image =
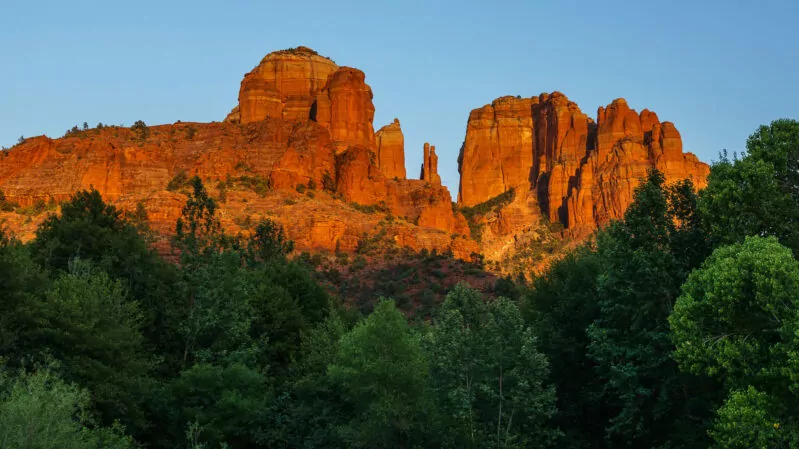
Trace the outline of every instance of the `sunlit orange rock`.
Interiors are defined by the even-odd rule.
[[[423,149],[423,162],[421,170],[420,179],[435,185],[441,185],[441,179],[438,173],[438,157],[435,151],[435,146],[431,146],[429,143],[425,143]]]
[[[372,92],[360,70],[340,66],[304,47],[270,53],[241,81],[238,104],[221,123],[179,123],[149,127],[145,134],[121,126],[87,130],[60,139],[30,138],[0,156],[0,185],[9,201],[25,206],[67,200],[76,190],[95,188],[108,200],[128,212],[143,206],[156,235],[155,246],[170,257],[169,239],[184,204],[186,187],[179,182],[197,174],[219,203],[220,221],[228,233],[247,232],[249,225],[264,217],[282,224],[299,249],[352,251],[370,234],[388,235],[395,245],[448,251],[467,260],[478,249],[462,214],[453,209],[448,189],[440,185],[435,152],[431,147],[425,156],[425,180],[405,180],[404,141],[398,120],[374,133]],[[30,217],[14,212],[0,212],[0,222],[21,238],[29,239],[45,215]]]
[[[318,94],[326,84],[330,75],[337,71],[339,67],[330,59],[319,55],[314,51],[306,47],[297,48],[273,52],[265,56],[259,65],[246,75],[242,81],[239,96],[239,121],[244,124],[262,120],[267,117],[280,118],[291,121],[309,119],[312,106]],[[232,113],[228,118],[232,121],[236,116]]]
[[[517,199],[508,208],[539,209],[537,213],[517,213],[512,215],[531,217],[539,213],[551,222],[559,222],[576,232],[585,232],[614,218],[620,218],[631,202],[635,189],[650,169],[656,168],[663,172],[668,182],[689,178],[700,188],[704,185],[709,168],[690,153],[684,154],[679,133],[671,122],[661,123],[655,113],[645,109],[639,114],[630,108],[624,99],[616,99],[609,106],[599,108],[596,123],[560,92],[528,98],[502,97],[470,114],[465,142],[459,158],[460,182],[459,203],[464,206],[472,206],[489,200],[511,189],[517,190]],[[499,233],[513,233],[522,225],[506,222],[493,230]]]
[[[401,129],[399,120],[395,118],[392,124],[381,127],[375,134],[375,142],[377,150],[377,156],[379,168],[386,177],[390,179],[406,179],[406,174],[404,144],[404,137]]]
[[[334,142],[340,151],[351,145],[359,145],[374,149],[374,137],[373,121],[375,109],[372,102],[373,95],[371,89],[365,82],[365,76],[362,71],[348,67],[342,67],[330,76],[325,86],[317,96],[316,101],[311,112],[311,119],[328,128]]]

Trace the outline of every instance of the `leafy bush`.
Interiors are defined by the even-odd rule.
[[[139,140],[146,140],[149,136],[150,131],[148,126],[141,120],[137,120],[134,124],[130,129]]]
[[[19,205],[8,201],[3,190],[0,188],[0,211],[9,212],[14,211]]]
[[[167,186],[167,190],[172,191],[177,191],[185,187],[188,183],[189,178],[185,170],[180,170],[169,182]]]
[[[329,172],[325,171],[322,176],[322,185],[323,189],[329,192],[335,192],[336,190],[336,186],[335,182],[331,176]]]
[[[470,221],[477,217],[488,213],[497,211],[514,200],[515,196],[515,189],[511,188],[505,192],[494,197],[482,203],[469,207],[462,207],[460,210],[466,219]]]

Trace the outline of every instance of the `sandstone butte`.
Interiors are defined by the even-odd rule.
[[[475,218],[483,229],[479,247],[464,216],[452,206],[450,192],[441,184],[435,147],[425,143],[420,179],[406,179],[404,137],[398,119],[374,132],[373,94],[360,69],[339,66],[305,46],[270,53],[242,79],[237,105],[222,123],[180,123],[150,126],[146,136],[130,128],[114,127],[86,130],[54,140],[44,136],[27,139],[0,156],[0,186],[8,200],[27,207],[39,201],[64,201],[77,190],[93,187],[126,212],[143,205],[164,249],[187,196],[176,180],[197,174],[220,201],[220,221],[229,232],[246,232],[258,219],[266,217],[280,222],[300,250],[354,251],[362,241],[380,238],[403,248],[449,250],[457,257],[469,259],[475,251],[497,261],[539,228],[542,221],[559,222],[566,228],[560,235],[578,241],[609,220],[620,217],[631,202],[634,189],[652,166],[662,170],[669,182],[690,177],[699,188],[704,185],[709,168],[690,153],[683,153],[680,135],[672,123],[662,122],[648,109],[636,114],[621,98],[599,110],[596,123],[559,92],[531,98],[504,97],[471,112],[458,164],[461,177],[457,201],[461,207],[475,206],[512,190],[516,194],[493,213]],[[44,213],[32,218],[15,212],[0,212],[0,223],[24,239],[31,238]]]
[[[565,234],[579,239],[610,220],[620,218],[633,199],[634,190],[652,167],[664,172],[667,183],[689,178],[697,188],[705,187],[709,166],[690,153],[683,153],[680,133],[671,122],[661,122],[656,114],[646,109],[636,114],[621,97],[598,110],[596,122],[585,114],[560,91],[529,98],[499,97],[490,104],[472,111],[468,120],[466,137],[458,159],[460,178],[458,204],[464,207],[476,206],[511,190],[516,194],[487,222],[481,243],[488,258],[496,257],[535,222],[560,223],[566,229]]]
[[[375,133],[373,95],[361,70],[341,66],[305,47],[269,53],[258,66],[244,76],[239,93],[239,103],[222,123],[179,123],[149,127],[146,136],[131,128],[111,127],[81,131],[55,140],[44,136],[27,139],[0,156],[0,186],[9,201],[28,207],[39,201],[58,202],[69,198],[77,190],[93,187],[126,212],[144,206],[151,226],[160,236],[164,248],[184,204],[187,191],[174,181],[198,174],[211,193],[219,199],[222,225],[230,232],[246,232],[259,218],[268,217],[282,224],[300,250],[354,251],[364,239],[381,238],[402,248],[452,250],[454,256],[467,259],[480,249],[468,236],[470,231],[464,217],[453,208],[450,192],[442,186],[438,174],[430,171],[425,180],[406,179],[403,136],[398,119]],[[24,239],[30,238],[45,214],[32,218],[13,212],[0,214],[0,223]]]

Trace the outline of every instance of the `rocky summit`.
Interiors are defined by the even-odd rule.
[[[76,191],[93,187],[125,211],[145,211],[150,226],[165,239],[171,232],[184,204],[187,178],[198,175],[219,201],[222,224],[231,232],[245,232],[263,216],[281,223],[300,250],[353,251],[365,242],[378,238],[400,247],[446,251],[466,260],[479,252],[495,262],[519,251],[520,241],[541,241],[544,224],[552,239],[577,241],[611,219],[619,218],[632,201],[633,191],[650,168],[662,170],[669,182],[689,178],[699,187],[704,186],[709,167],[682,149],[681,135],[671,122],[663,122],[649,109],[636,114],[622,98],[599,110],[595,121],[559,91],[530,98],[502,97],[471,112],[457,166],[461,176],[456,206],[440,179],[435,146],[424,144],[420,179],[407,179],[403,133],[398,119],[374,132],[373,93],[362,70],[338,65],[305,46],[269,53],[241,82],[237,105],[221,123],[175,123],[170,125],[74,129],[61,138],[36,137],[27,139],[0,156],[0,186],[8,203],[18,204],[17,212],[0,212],[2,224],[24,239],[31,237],[47,206],[66,199]]]

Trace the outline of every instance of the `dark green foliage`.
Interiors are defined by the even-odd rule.
[[[77,192],[70,201],[62,204],[61,216],[51,215],[37,228],[35,240],[29,245],[34,259],[52,273],[68,271],[71,260],[78,258],[91,263],[98,269],[105,272],[113,279],[121,280],[128,293],[126,298],[138,302],[143,316],[143,331],[149,342],[163,351],[175,351],[174,335],[178,311],[178,298],[174,293],[174,284],[177,278],[174,267],[162,260],[145,242],[136,226],[123,219],[121,213],[113,206],[105,204],[97,190]]]
[[[137,120],[134,124],[130,129],[131,131],[137,139],[142,141],[146,140],[149,136],[150,132],[149,127],[141,120]]]
[[[221,226],[216,215],[217,204],[208,194],[201,180],[197,175],[189,179],[190,192],[186,203],[176,224],[176,233],[175,240],[185,257],[193,257],[202,252],[212,251],[215,246],[222,244]]]
[[[144,340],[141,330],[142,317],[137,302],[126,300],[127,293],[120,282],[112,280],[103,272],[97,271],[84,262],[76,260],[72,265],[69,273],[60,274],[46,293],[41,317],[43,321],[32,339],[62,364],[60,371],[65,380],[75,382],[93,392],[93,402],[108,425],[115,419],[131,424],[140,425],[141,415],[138,390],[140,379],[148,374],[152,363],[144,352]]]
[[[188,184],[189,179],[187,174],[185,170],[180,170],[169,182],[166,188],[170,191],[179,191]]]
[[[373,214],[381,212],[388,212],[388,208],[384,201],[379,202],[381,203],[369,205],[364,205],[357,203],[353,202],[349,203],[352,208],[360,212],[368,214]]]
[[[258,224],[250,237],[248,242],[247,253],[250,263],[271,261],[275,259],[284,260],[286,256],[292,252],[294,247],[293,242],[286,237],[282,226],[270,220],[263,220]]]
[[[261,176],[239,176],[231,179],[232,185],[238,185],[251,190],[260,196],[265,196],[271,189],[271,183],[268,178]]]
[[[323,189],[329,192],[334,193],[336,190],[336,186],[335,182],[331,176],[329,172],[325,171],[322,176],[322,185]]]
[[[467,220],[471,220],[480,215],[484,215],[488,213],[496,211],[513,201],[515,197],[515,189],[512,188],[486,201],[471,207],[462,207],[460,210],[461,212]]]
[[[600,400],[604,381],[595,374],[595,362],[590,358],[587,350],[590,342],[586,330],[600,315],[596,295],[597,279],[601,271],[601,264],[592,247],[588,245],[554,262],[543,276],[535,278],[530,289],[523,289],[522,307],[525,317],[535,331],[542,352],[550,359],[550,378],[557,391],[557,413],[553,423],[564,432],[562,443],[563,447],[593,447],[605,439],[605,428],[610,412],[604,401]],[[505,284],[513,284],[507,279]]]
[[[682,283],[689,273],[697,251],[708,251],[688,236],[696,236],[691,219],[678,224],[674,212],[691,217],[690,205],[696,202],[689,197],[675,202],[663,187],[663,175],[653,171],[647,180],[636,190],[635,201],[625,214],[624,221],[614,223],[598,237],[597,252],[602,268],[596,283],[598,317],[588,328],[590,357],[597,365],[596,372],[605,383],[602,393],[607,404],[615,409],[608,425],[608,437],[612,444],[616,441],[637,446],[655,447],[669,442],[672,447],[688,447],[701,440],[705,430],[695,424],[702,420],[708,406],[702,393],[702,383],[691,376],[680,372],[670,355],[673,348],[669,334],[668,318]],[[689,190],[680,190],[673,195],[695,195]],[[686,242],[699,247],[688,249],[679,246]]]
[[[0,352],[7,362],[14,365],[20,365],[41,348],[37,348],[32,340],[34,331],[41,315],[40,297],[47,288],[48,284],[47,276],[33,260],[29,249],[16,240],[8,239],[0,228]]]
[[[270,411],[271,391],[266,378],[259,372],[240,364],[225,366],[198,364],[181,372],[179,376],[158,390],[152,399],[152,406],[157,409],[156,413],[166,419],[156,423],[159,440],[154,442],[155,447],[174,448],[176,443],[185,444],[185,429],[195,423],[202,429],[196,440],[215,448],[225,443],[233,448],[259,447],[258,442],[263,439],[264,421],[268,418]]]

